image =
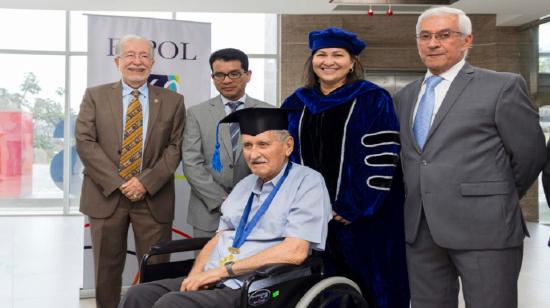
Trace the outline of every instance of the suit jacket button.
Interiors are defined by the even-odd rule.
[[[229,168],[232,169],[233,169],[233,164],[229,164]]]

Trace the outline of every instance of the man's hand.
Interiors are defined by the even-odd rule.
[[[229,276],[225,267],[218,268],[212,269],[205,272],[201,272],[190,275],[183,280],[181,284],[180,290],[181,292],[190,291],[195,291],[207,288],[219,282],[221,279]]]
[[[137,177],[132,177],[132,178],[123,184],[119,188],[124,195],[130,200],[134,202],[142,200],[147,192],[145,188],[142,183],[141,183]]]
[[[334,220],[339,222],[345,225],[347,225],[351,223],[351,222],[345,219],[336,213],[337,212],[332,211],[332,213],[333,217],[332,217]]]

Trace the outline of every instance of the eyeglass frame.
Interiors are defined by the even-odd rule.
[[[466,34],[462,32],[458,31],[450,30],[440,30],[442,31],[435,32],[421,31],[419,34],[415,35],[416,39],[421,42],[428,42],[432,40],[433,39],[435,39],[440,42],[445,41],[451,38],[452,34],[458,34],[461,36],[465,36]],[[423,33],[425,36],[423,37],[422,38]],[[430,35],[428,39],[427,35]]]
[[[231,80],[239,79],[239,78],[246,74],[250,71],[246,71],[242,70],[243,71],[232,71],[228,73],[219,72],[213,73],[211,74],[211,78],[216,81],[223,81],[227,77]],[[235,75],[232,78],[231,74]]]
[[[150,61],[154,58],[153,57],[151,54],[147,53],[137,53],[130,52],[126,53],[123,53],[123,54],[119,56],[119,58],[123,58],[125,60],[131,60],[138,59],[142,61]]]

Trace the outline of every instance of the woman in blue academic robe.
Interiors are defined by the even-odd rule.
[[[348,277],[358,283],[371,307],[384,308],[409,308],[409,294],[405,252],[403,209],[404,192],[401,171],[399,164],[399,126],[392,101],[388,92],[363,78],[364,71],[357,57],[366,45],[355,34],[336,28],[320,30],[309,33],[309,43],[312,53],[306,64],[305,86],[297,90],[283,102],[282,108],[295,109],[289,116],[289,130],[297,142],[291,159],[319,171],[324,176],[332,203],[333,219],[330,223],[326,250],[323,256],[326,273],[331,276],[340,275]]]

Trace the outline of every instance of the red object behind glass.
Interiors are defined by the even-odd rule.
[[[33,133],[32,114],[27,112],[15,111],[0,111],[0,198],[19,197],[32,193],[33,142]]]

